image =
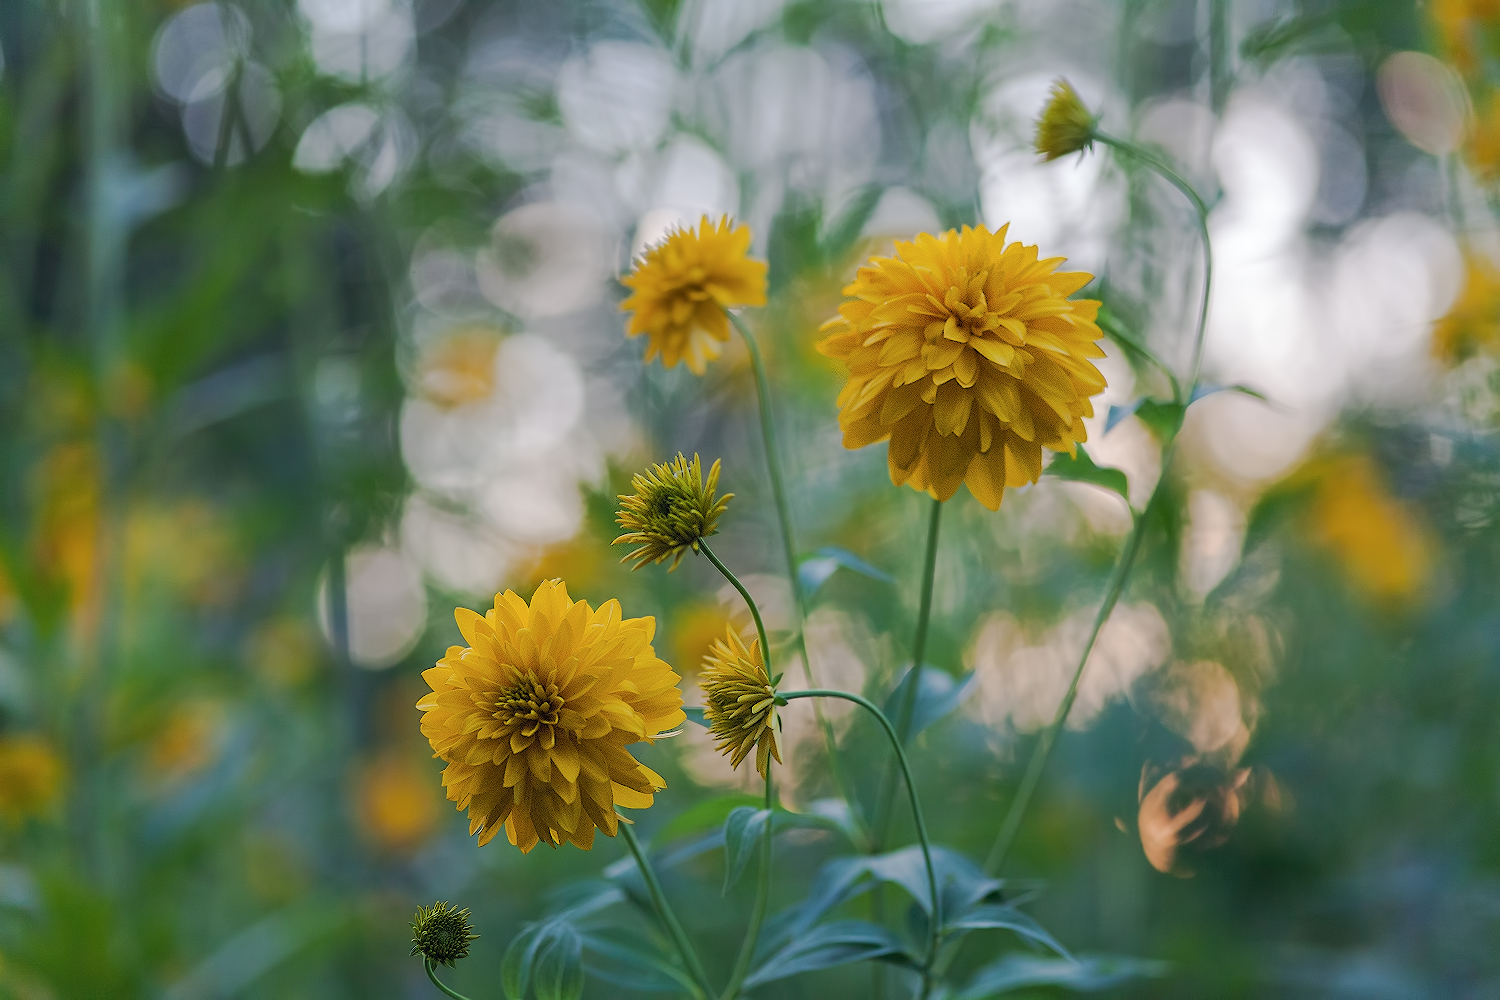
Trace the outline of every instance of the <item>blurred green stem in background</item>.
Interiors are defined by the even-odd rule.
[[[768,378],[758,342],[749,328],[737,314],[725,308],[725,314],[741,336],[750,356],[756,384],[758,405],[765,455],[780,527],[792,596],[793,626],[801,650],[804,678],[809,687],[816,683],[806,639],[803,599],[795,539],[777,442]],[[848,805],[851,820],[867,845],[874,843],[845,781],[833,727],[818,704],[814,702],[814,713],[828,753],[830,775],[838,795]],[[762,633],[763,654],[769,659],[769,648]]]
[[[929,624],[943,501],[934,499],[929,518],[918,615],[912,650],[912,664],[902,686],[896,726],[899,741],[903,746],[909,738],[919,691]],[[881,784],[876,810],[873,833],[873,850],[879,851],[887,833],[894,790],[895,770],[888,766]]]
[[[668,903],[656,874],[634,834],[631,821],[619,815],[619,829],[641,872],[653,904],[689,973],[697,983],[703,998],[712,997],[714,993],[704,969],[681,924]]]
[[[768,813],[762,840],[762,854],[756,894],[747,931],[729,981],[722,995],[723,1000],[735,1000],[741,984],[748,973],[767,905],[771,876],[772,854],[774,830],[774,805],[772,775],[772,764],[768,760],[766,769],[764,810]]]
[[[845,691],[826,689],[814,689],[787,693],[778,696],[782,702],[805,698],[832,697],[852,702],[864,708],[874,716],[889,739],[905,782],[924,861],[930,894],[929,934],[928,951],[922,966],[925,996],[931,985],[930,973],[941,943],[942,924],[941,901],[926,824],[905,751],[894,727],[883,711],[862,696]]]
[[[423,956],[423,965],[429,979],[441,992],[455,1000],[470,1000],[466,996],[448,987],[438,979],[433,959]]]

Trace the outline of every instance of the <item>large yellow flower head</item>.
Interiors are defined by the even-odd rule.
[[[726,215],[715,225],[706,214],[697,229],[676,230],[663,242],[647,250],[630,275],[621,280],[633,292],[619,307],[632,313],[626,335],[648,337],[646,361],[660,355],[664,366],[670,368],[684,360],[694,374],[703,375],[708,361],[717,358],[730,334],[726,308],[765,305],[767,264],[747,257],[752,235],[746,226],[734,226]]]
[[[510,842],[527,853],[540,841],[556,847],[564,840],[589,850],[596,828],[613,837],[618,832],[614,807],[646,808],[665,784],[658,774],[636,761],[624,747],[639,741],[649,742],[685,721],[677,674],[654,654],[654,618],[623,619],[619,603],[611,599],[595,611],[585,601],[572,602],[562,580],[541,583],[529,604],[511,590],[496,596],[494,608],[483,616],[460,607],[454,614],[468,647],[450,646],[446,656],[422,675],[433,690],[416,704],[424,713],[420,729],[447,766],[442,775],[448,798],[469,811],[471,834],[478,832],[480,846],[490,841],[503,823]]]
[[[765,667],[758,638],[747,648],[731,627],[727,627],[725,639],[715,641],[705,659],[701,680],[707,703],[704,714],[721,753],[731,755],[731,766],[737,769],[751,750],[756,749],[756,769],[765,777],[771,756],[781,763],[776,731],[776,691]]]
[[[1087,437],[1082,418],[1094,415],[1090,397],[1105,389],[1105,379],[1088,359],[1105,356],[1095,342],[1103,335],[1095,321],[1100,302],[1066,298],[1093,278],[1088,273],[1056,271],[1065,258],[1038,259],[1037,247],[1004,243],[1006,229],[966,228],[939,236],[921,234],[912,243],[897,241],[895,258],[874,258],[843,291],[849,299],[822,329],[830,334],[818,344],[819,351],[844,363],[850,377],[838,400],[845,447],[856,448],[889,439],[888,461],[891,478],[947,501],[962,483],[991,510],[999,509],[1005,487],[1035,482],[1042,472],[1042,447],[1071,453]]]

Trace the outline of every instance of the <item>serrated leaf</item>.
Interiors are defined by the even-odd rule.
[[[740,793],[730,793],[699,802],[680,813],[662,827],[652,838],[653,843],[660,846],[681,838],[722,827],[734,809],[741,807],[756,807],[763,801],[761,797]]]
[[[850,552],[838,547],[828,546],[819,549],[814,555],[803,558],[798,569],[799,583],[804,597],[811,596],[841,568],[884,583],[895,583],[893,577]]]
[[[767,809],[750,806],[741,806],[732,810],[724,823],[725,869],[724,895],[738,881],[760,842],[772,813]]]
[[[871,959],[896,959],[907,963],[911,960],[899,938],[887,928],[862,920],[844,920],[822,925],[799,937],[777,952],[745,979],[744,986],[747,990],[799,974]]]
[[[1076,457],[1060,453],[1045,467],[1044,474],[1059,479],[1089,483],[1113,492],[1128,502],[1128,481],[1125,473],[1117,469],[1096,466],[1080,444],[1076,449]]]
[[[912,739],[936,722],[954,711],[972,691],[978,679],[972,670],[956,680],[945,670],[926,664],[919,676],[917,694],[907,739]],[[894,687],[883,708],[889,719],[898,718],[909,668]]]
[[[1135,413],[1148,427],[1164,449],[1171,441],[1181,428],[1186,408],[1178,402],[1145,399]]]
[[[1077,991],[1097,991],[1121,984],[1132,979],[1165,975],[1167,968],[1165,963],[1126,957],[1104,956],[1082,956],[1076,960],[1011,953],[982,968],[952,1000],[989,1000],[1015,990],[1035,986],[1055,986]]]
[[[1072,962],[1073,957],[1055,938],[1030,916],[1011,905],[1001,904],[982,904],[970,908],[946,923],[947,931],[955,934],[984,929],[1006,929],[1045,946]]]
[[[705,713],[705,708],[697,706],[684,706],[683,710],[688,720],[704,728],[709,728],[709,722],[706,718]]]

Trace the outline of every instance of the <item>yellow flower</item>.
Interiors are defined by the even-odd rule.
[[[892,479],[947,501],[962,483],[992,511],[1000,507],[1004,487],[1036,482],[1042,471],[1042,447],[1075,453],[1075,443],[1087,440],[1082,418],[1094,415],[1089,397],[1103,390],[1106,380],[1088,359],[1105,356],[1095,343],[1103,334],[1094,322],[1100,302],[1066,298],[1093,278],[1085,272],[1056,272],[1064,258],[1038,259],[1037,248],[1004,243],[1007,226],[995,233],[967,227],[938,236],[923,233],[913,242],[897,242],[895,258],[874,258],[843,291],[850,298],[822,329],[830,334],[817,345],[822,353],[845,363],[850,378],[838,399],[845,446],[852,449],[889,439],[888,464]]]
[[[715,641],[705,659],[701,680],[707,703],[704,714],[710,725],[711,734],[718,740],[720,752],[731,756],[731,766],[737,769],[753,747],[756,751],[756,768],[765,777],[771,756],[781,763],[776,732],[776,692],[765,668],[758,638],[747,648],[731,627],[726,627],[726,639]]]
[[[721,465],[717,459],[711,467],[707,482],[703,482],[700,457],[696,454],[690,463],[680,452],[673,462],[653,465],[645,475],[638,474],[631,480],[635,494],[617,496],[621,503],[616,522],[628,531],[614,539],[613,544],[629,544],[639,546],[620,561],[634,561],[633,570],[672,558],[671,571],[675,569],[689,548],[696,552],[700,540],[716,533],[716,522],[734,495],[715,496]]]
[[[497,330],[481,326],[469,326],[450,331],[425,351],[418,368],[416,388],[425,397],[446,410],[486,398],[493,392],[495,384],[494,364],[501,337]]]
[[[649,337],[645,358],[648,362],[659,354],[665,367],[672,368],[683,360],[694,374],[703,375],[708,361],[717,357],[730,334],[726,308],[765,305],[767,264],[746,257],[752,236],[747,226],[734,227],[725,215],[716,226],[705,214],[697,230],[676,230],[663,242],[649,249],[622,283],[634,292],[619,307],[633,313],[626,335]]]
[[[51,746],[39,737],[27,735],[0,738],[0,818],[9,824],[16,824],[30,817],[45,815],[56,799],[63,779],[63,764]]]
[[[654,771],[638,763],[624,747],[639,741],[650,742],[685,720],[677,674],[654,654],[654,618],[623,619],[619,602],[611,599],[595,611],[585,601],[572,602],[562,580],[541,583],[529,604],[511,590],[496,596],[494,608],[483,616],[460,607],[454,614],[468,647],[450,646],[446,656],[422,675],[433,690],[416,704],[425,713],[420,727],[438,757],[448,762],[442,778],[449,799],[469,812],[471,834],[478,832],[480,846],[490,841],[503,823],[510,842],[527,853],[541,840],[554,847],[566,840],[585,850],[591,847],[596,827],[612,837],[618,832],[614,807],[647,808],[666,783]]]
[[[1038,120],[1035,141],[1036,151],[1049,161],[1087,149],[1092,145],[1096,119],[1083,104],[1077,93],[1065,79],[1059,78],[1052,86],[1050,98]]]
[[[392,749],[382,752],[362,764],[355,773],[352,788],[355,808],[363,830],[380,849],[398,853],[410,852],[426,841],[436,827],[439,819],[439,806],[430,784],[430,765],[423,767],[404,752]]]
[[[1309,512],[1312,536],[1335,555],[1354,584],[1374,599],[1393,603],[1416,595],[1430,578],[1435,544],[1428,528],[1412,508],[1391,494],[1373,461],[1365,455],[1349,455],[1329,461],[1314,472],[1318,483]]]
[[[1484,258],[1471,254],[1467,258],[1465,281],[1462,291],[1446,316],[1435,325],[1433,331],[1433,353],[1440,359],[1451,363],[1458,362],[1484,348],[1500,345],[1500,272]]]

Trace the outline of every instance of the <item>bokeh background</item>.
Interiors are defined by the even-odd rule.
[[[425,997],[435,995],[407,950],[411,910],[438,897],[472,906],[481,939],[450,981],[473,996],[495,996],[503,946],[563,882],[596,874],[624,851],[475,849],[417,729],[420,672],[459,637],[450,612],[561,575],[576,596],[659,617],[658,650],[687,677],[723,624],[747,625],[737,599],[701,560],[628,574],[612,549],[614,497],[644,463],[684,450],[722,459],[733,501],[719,547],[784,630],[791,613],[743,348],[735,341],[704,378],[641,364],[642,344],[624,339],[617,278],[643,246],[705,213],[745,220],[770,268],[771,306],[752,315],[768,355],[812,608],[808,636],[822,681],[883,696],[909,655],[926,501],[887,482],[883,447],[845,453],[835,424],[836,375],[812,345],[858,262],[919,231],[983,222],[1100,276],[1093,293],[1165,359],[1185,367],[1200,275],[1192,214],[1162,181],[1102,151],[1043,165],[1028,145],[1052,78],[1067,75],[1110,131],[1154,148],[1205,194],[1217,258],[1205,377],[1267,396],[1219,392],[1194,405],[1141,564],[1103,639],[1006,874],[1041,889],[1030,911],[1072,948],[1170,962],[1166,977],[1117,987],[1122,996],[1500,997],[1500,585],[1500,227],[1500,5],[1484,0],[217,0],[11,0],[0,13],[0,997]],[[1046,477],[990,513],[962,493],[945,516],[929,661],[967,684],[961,706],[922,734],[914,753],[936,838],[982,858],[1039,729],[1052,715],[1130,520],[1115,496]],[[643,753],[671,784],[639,826],[661,846],[693,804],[746,786],[694,728]],[[1090,453],[1127,473],[1138,504],[1160,476],[1160,448],[1135,416],[1105,432],[1105,412],[1164,386],[1113,345]],[[709,853],[670,872],[667,885],[721,966],[737,941],[739,905],[719,899],[719,858]],[[833,790],[803,701],[786,711],[785,803],[813,809]],[[811,834],[778,849],[781,903],[841,844]],[[869,973],[843,970],[776,985],[764,996],[858,995]],[[872,730],[829,707],[852,758],[882,753]]]

